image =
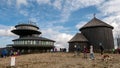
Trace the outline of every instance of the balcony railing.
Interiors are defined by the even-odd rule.
[[[29,26],[20,26],[15,29],[26,29],[35,30],[39,30],[35,27]]]

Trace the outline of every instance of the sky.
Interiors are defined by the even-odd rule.
[[[113,32],[114,38],[115,41],[117,39],[115,38],[119,35],[120,29],[119,31],[120,21],[120,0],[0,0],[0,47],[4,47],[8,44],[13,44],[12,40],[18,38],[18,36],[10,32],[13,28],[14,30],[14,26],[20,23],[26,23],[29,21],[36,22],[36,23],[40,28],[40,30],[42,33],[41,37],[42,36],[56,41],[55,46],[58,48],[64,48],[64,47],[68,48],[68,42],[76,33],[80,32],[79,29],[80,28],[89,21],[93,18],[93,14],[95,13],[97,18],[113,26],[114,28]]]

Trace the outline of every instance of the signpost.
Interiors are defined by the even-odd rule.
[[[15,56],[13,56],[12,55],[11,60],[10,66],[13,67],[15,66]]]

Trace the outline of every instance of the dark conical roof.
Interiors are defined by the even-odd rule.
[[[85,28],[94,27],[105,27],[112,28],[112,29],[114,28],[110,25],[100,20],[95,17],[91,20],[81,28],[80,29],[80,30]]]
[[[87,42],[88,41],[82,33],[78,33],[68,42]]]

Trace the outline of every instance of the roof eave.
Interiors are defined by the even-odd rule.
[[[67,43],[76,43],[76,42],[80,43],[85,42],[89,42],[87,41],[70,41]]]
[[[101,27],[105,27],[113,29],[115,28],[111,26],[92,26],[90,27],[83,27],[78,30],[81,31],[83,29],[90,28]]]

